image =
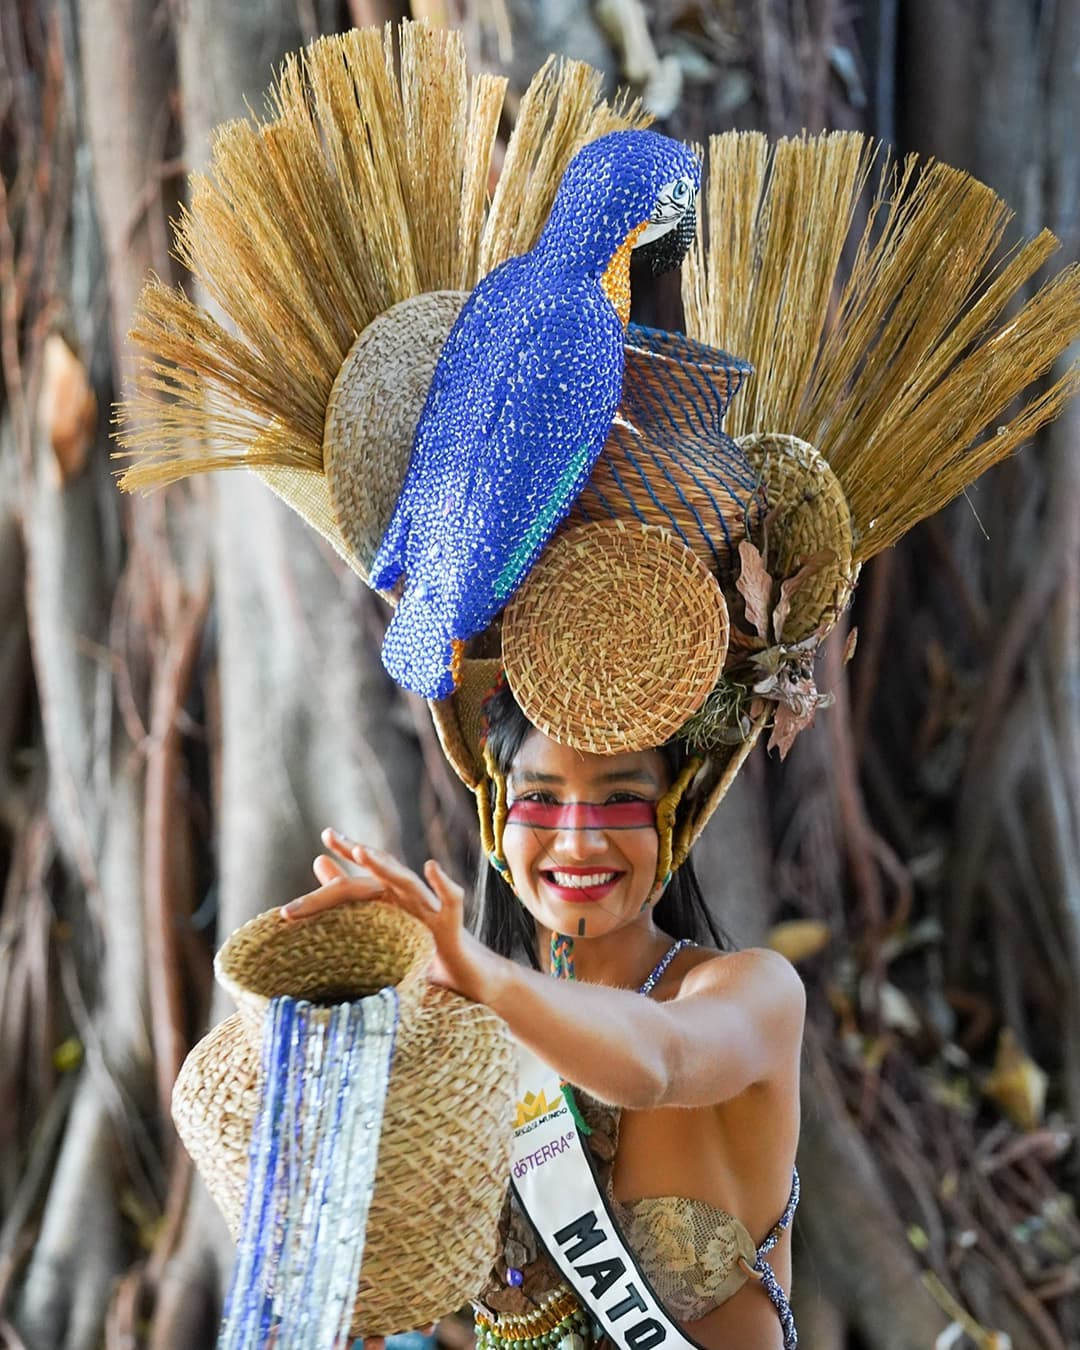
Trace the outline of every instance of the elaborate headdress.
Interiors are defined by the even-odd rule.
[[[390,29],[321,40],[283,66],[266,120],[233,122],[217,133],[209,174],[196,177],[178,229],[178,254],[233,326],[157,281],[144,290],[131,339],[147,354],[132,401],[121,410],[125,489],[149,488],[213,468],[253,469],[398,608],[384,655],[393,675],[427,695],[446,756],[477,797],[485,846],[497,861],[504,787],[483,754],[483,700],[502,671],[530,721],[568,746],[611,753],[681,739],[694,757],[667,801],[667,867],[677,867],[765,728],[783,752],[822,701],[813,684],[814,653],[848,602],[860,567],[1051,419],[1080,382],[1078,369],[1016,406],[1080,330],[1080,269],[1068,268],[1022,305],[1016,299],[1056,246],[1048,231],[999,260],[1008,208],[967,174],[912,157],[899,164],[854,132],[768,143],[761,135],[728,133],[709,142],[706,202],[683,278],[687,336],[627,326],[629,249],[658,231],[675,257],[689,239],[698,168],[690,152],[648,132],[638,106],[599,102],[599,75],[576,63],[547,63],[524,95],[492,200],[486,199],[505,81],[467,75],[459,35],[405,23],[396,54]]]
[[[762,135],[730,133],[710,140],[705,205],[683,279],[687,337],[628,326],[618,412],[608,414],[611,382],[584,383],[576,342],[609,349],[552,277],[503,267],[480,308],[466,297],[498,265],[566,232],[595,166],[580,158],[563,208],[543,234],[565,171],[582,145],[646,122],[637,105],[600,103],[598,74],[579,64],[548,62],[525,94],[491,203],[486,194],[505,81],[467,75],[459,35],[405,23],[396,78],[392,34],[366,30],[319,41],[284,65],[266,121],[233,122],[217,132],[209,174],[197,176],[178,230],[178,254],[235,327],[231,332],[185,295],[155,282],[145,288],[131,338],[148,356],[122,420],[126,489],[148,488],[213,468],[250,467],[327,538],[359,574],[426,597],[448,569],[469,619],[456,630],[435,612],[455,650],[431,710],[453,768],[478,795],[487,840],[494,838],[480,704],[501,669],[531,722],[568,745],[613,752],[683,737],[703,760],[673,844],[677,865],[766,727],[783,751],[821,702],[813,685],[813,653],[848,601],[860,566],[1050,420],[1080,381],[1077,370],[1016,408],[1015,399],[1046,372],[1080,329],[1080,271],[1069,267],[1018,308],[1017,295],[1057,246],[1048,230],[1000,260],[997,253],[1011,212],[989,189],[958,170],[910,157],[899,165],[858,133],[838,133],[769,144]],[[425,406],[481,386],[547,420],[503,419],[491,457],[474,423],[466,449],[445,429],[410,462]],[[648,190],[697,172],[664,145],[667,159],[649,146]],[[430,385],[451,329],[464,382]],[[586,403],[595,416],[576,441],[564,439],[567,418]],[[417,537],[415,518],[443,512],[454,528]],[[408,644],[390,644],[389,666],[409,683]],[[450,494],[432,463],[441,455],[458,473]],[[530,362],[507,377],[503,365],[516,350]],[[642,214],[640,198],[625,207],[621,230]],[[561,482],[559,493],[535,491],[544,474]],[[618,175],[607,152],[597,180]],[[421,546],[398,547],[410,524]],[[524,485],[508,509],[504,483]],[[864,224],[858,209],[875,174]]]

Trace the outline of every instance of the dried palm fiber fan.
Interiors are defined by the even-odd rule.
[[[339,1219],[349,1242],[335,1244],[353,1267],[337,1273],[339,1303],[344,1300],[342,1327],[359,1336],[424,1325],[457,1308],[474,1289],[489,1254],[505,1188],[514,1101],[512,1047],[496,1015],[426,981],[425,971],[434,949],[429,930],[391,905],[342,906],[300,925],[271,910],[236,930],[217,954],[215,973],[239,1007],[196,1046],[183,1065],[173,1093],[176,1128],[239,1243],[229,1330],[237,1332],[245,1267],[258,1265],[254,1330],[263,1334],[264,1287],[274,1294],[281,1338],[291,1346],[335,1344],[326,1331],[327,1287],[318,1287],[318,1258],[333,1250],[335,1204],[350,1207]],[[272,1210],[275,1172],[291,1163],[300,1173],[283,1192],[296,1208],[310,1210],[295,1226],[307,1240],[281,1252],[271,1242],[282,1235],[283,1215]],[[297,1148],[274,1150],[272,1135],[260,1137],[260,1107],[274,1105],[301,1130]],[[351,1098],[334,1093],[335,1035],[351,1054],[342,1064]],[[297,1048],[323,1055],[323,1074],[305,1074]],[[245,1193],[268,1206],[260,1224],[245,1222]],[[287,1037],[268,1035],[283,1005],[290,1015]],[[373,1043],[384,1063],[366,1067],[356,1051]],[[362,1037],[343,1021],[358,1009],[367,1015]],[[344,1131],[354,1118],[353,1148],[342,1148],[335,1135]],[[383,1099],[369,1084],[380,1072],[389,1074]],[[374,1164],[373,1186],[363,1186],[363,1168]],[[233,1334],[226,1344],[264,1344]],[[378,1007],[391,994],[397,1016]],[[366,1207],[366,1234],[356,1219]]]

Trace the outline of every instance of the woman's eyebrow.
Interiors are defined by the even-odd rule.
[[[650,769],[642,768],[641,769],[625,770],[621,769],[609,771],[599,776],[596,781],[608,783],[613,782],[636,781],[654,784],[658,781],[655,775]]]

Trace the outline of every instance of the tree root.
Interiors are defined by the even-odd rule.
[[[802,1090],[804,1106],[799,1164],[804,1185],[796,1231],[820,1281],[820,1294],[833,1303],[873,1350],[928,1350],[948,1321],[921,1284],[919,1268],[867,1144],[851,1120],[816,1031],[808,1025]]]
[[[92,1072],[85,1071],[78,1087],[42,1219],[41,1228],[24,1276],[12,1323],[30,1350],[97,1350],[112,1282],[124,1264],[124,1246],[115,1195],[115,1161],[118,1153],[116,1133]]]

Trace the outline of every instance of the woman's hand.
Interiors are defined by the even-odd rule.
[[[487,1005],[495,995],[503,959],[485,949],[464,927],[464,890],[432,859],[425,864],[423,879],[388,853],[359,844],[330,829],[323,831],[323,842],[335,857],[320,854],[312,866],[319,888],[282,906],[282,915],[291,920],[307,918],[341,904],[377,900],[393,903],[426,925],[435,939],[436,953],[428,972],[429,980]],[[340,863],[352,863],[359,869],[356,875],[348,873]]]

